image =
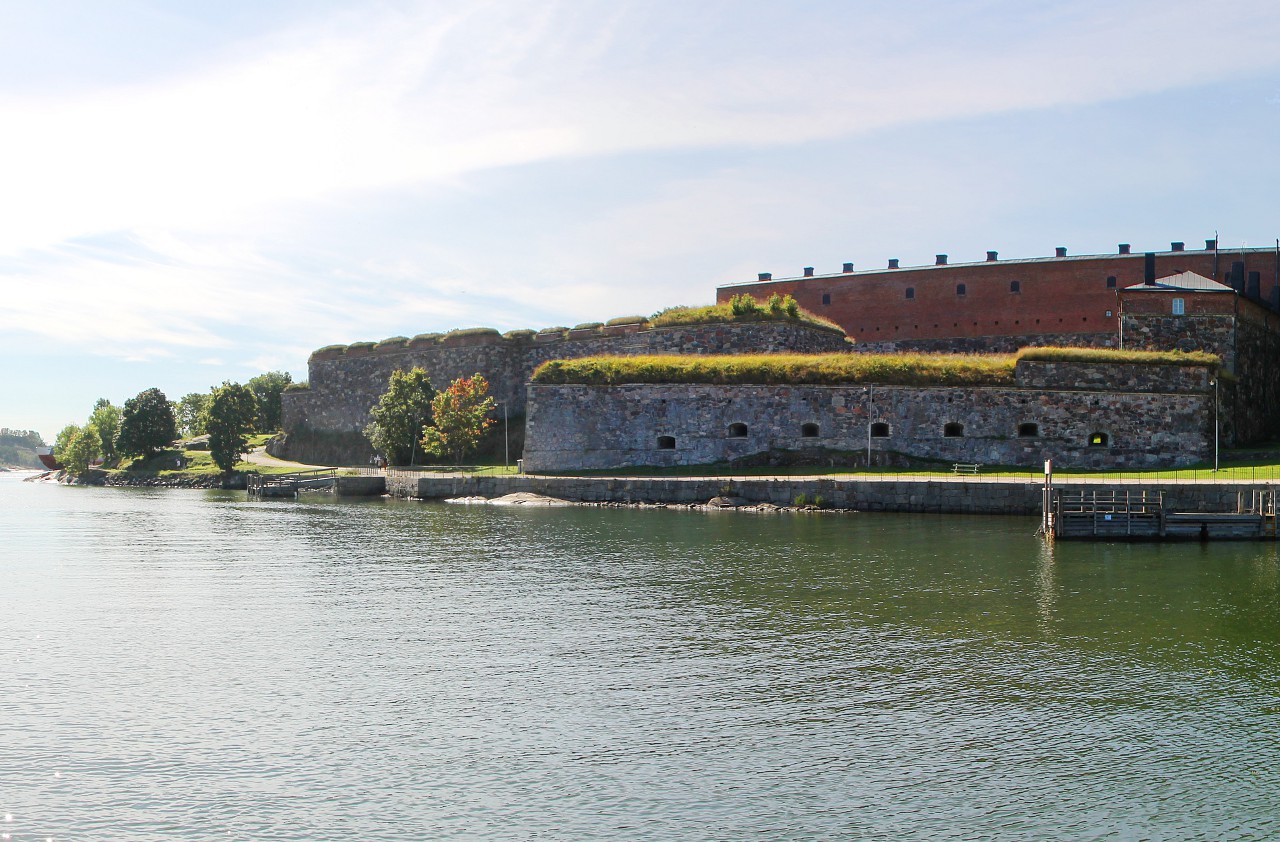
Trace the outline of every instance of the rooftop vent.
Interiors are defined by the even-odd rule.
[[[1122,243],[1118,245],[1118,253],[1121,255],[1129,255],[1131,252],[1131,245],[1127,243]]]
[[[1212,251],[1217,249],[1218,244],[1216,238],[1212,239],[1205,239],[1205,250]]]
[[[758,274],[758,281],[770,281],[772,278],[772,274],[767,272]]]
[[[803,277],[814,277],[814,267],[803,267]]]
[[[1057,247],[1055,251],[1056,257],[1067,257],[1067,249],[1064,247]]]
[[[990,250],[986,252],[986,261],[991,262],[997,261],[998,257],[998,252]]]
[[[842,271],[845,273],[850,273],[854,271],[854,264],[851,262],[847,262],[843,264]]]
[[[899,269],[899,258],[893,258],[888,260],[888,269]]]
[[[935,257],[935,265],[946,265],[948,257],[946,254],[937,254]]]
[[[1180,241],[1171,242],[1171,251],[1176,252],[1181,252],[1185,250],[1185,243]]]

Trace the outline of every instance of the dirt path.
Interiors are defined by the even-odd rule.
[[[312,465],[279,459],[266,453],[264,447],[258,447],[243,456],[243,461],[265,467],[291,467],[300,470],[327,468],[335,466]]]

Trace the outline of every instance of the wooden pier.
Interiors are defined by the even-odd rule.
[[[1171,512],[1165,502],[1164,493],[1142,489],[1105,489],[1055,488],[1046,482],[1042,533],[1057,539],[1157,541],[1196,540],[1277,540],[1276,491],[1273,487],[1255,489],[1250,493],[1238,492],[1235,511],[1198,512]]]
[[[330,468],[282,474],[267,475],[249,474],[245,480],[248,496],[267,497],[296,497],[300,491],[313,491],[333,489],[337,483],[337,470]]]

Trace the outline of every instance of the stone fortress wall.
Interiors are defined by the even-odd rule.
[[[1137,468],[1186,465],[1212,458],[1213,392],[1209,367],[1019,361],[1015,385],[1006,387],[957,387],[657,384],[608,386],[532,385],[524,464],[528,471],[579,470],[734,462],[769,453],[795,453],[811,464],[844,454],[848,464],[863,464],[869,444],[873,462],[886,453],[971,463],[1036,466],[1049,457],[1062,467]]]

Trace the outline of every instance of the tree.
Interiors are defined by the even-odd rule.
[[[488,382],[478,372],[471,377],[454,380],[446,390],[436,395],[432,403],[433,425],[423,429],[422,445],[425,451],[437,455],[453,454],[456,464],[461,464],[464,456],[478,444],[485,430],[495,422],[487,415],[495,406],[494,398],[488,396]]]
[[[122,409],[114,405],[106,398],[99,398],[89,419],[88,427],[94,431],[99,438],[101,453],[104,459],[110,460],[116,457],[116,441],[120,431],[122,420]]]
[[[391,375],[387,390],[371,410],[372,421],[363,432],[375,449],[382,453],[391,464],[410,464],[413,460],[423,428],[432,422],[432,403],[436,395],[425,369],[416,367],[408,371],[398,370]]]
[[[116,449],[121,455],[148,457],[158,452],[178,437],[172,408],[163,392],[155,387],[139,393],[136,397],[125,401]]]
[[[223,381],[222,386],[213,389],[205,417],[205,425],[210,437],[209,441],[211,456],[216,465],[226,474],[230,474],[240,456],[248,451],[247,436],[252,430],[259,411],[258,403],[252,391],[247,386]]]
[[[292,376],[286,371],[272,371],[251,378],[246,385],[253,392],[258,404],[258,417],[255,422],[257,433],[274,433],[282,427],[282,405],[281,396],[286,386],[292,383]]]
[[[190,393],[185,395],[177,402],[175,412],[177,426],[183,436],[192,437],[202,435],[207,432],[205,428],[205,415],[211,396],[207,393]]]
[[[67,426],[58,434],[53,450],[53,455],[69,474],[79,475],[85,473],[93,462],[99,457],[100,440],[98,434],[90,427],[82,427],[72,424]]]

